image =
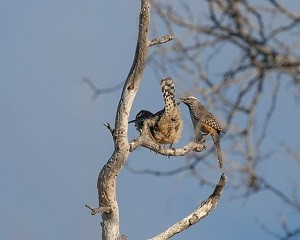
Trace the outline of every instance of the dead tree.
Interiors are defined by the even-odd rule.
[[[101,213],[103,222],[101,223],[102,229],[102,239],[107,240],[112,240],[121,239],[119,231],[119,212],[116,194],[116,181],[119,173],[126,162],[130,153],[139,147],[145,147],[150,149],[157,153],[170,156],[181,156],[193,151],[200,151],[204,149],[203,143],[192,142],[179,149],[165,149],[156,143],[148,139],[142,134],[136,139],[129,141],[127,136],[128,126],[128,119],[132,104],[140,85],[148,54],[148,49],[153,46],[167,42],[174,38],[169,35],[151,40],[148,39],[149,28],[150,24],[150,0],[142,0],[139,21],[139,30],[134,60],[124,85],[116,113],[114,129],[109,124],[105,124],[110,131],[112,135],[114,143],[114,152],[110,158],[100,171],[97,183],[99,203],[99,206],[95,208],[87,205],[93,215]],[[203,218],[215,207],[219,200],[226,181],[226,177],[223,173],[211,196],[205,201],[191,214],[184,219],[178,222],[162,233],[152,239],[166,239],[186,229],[199,221]]]

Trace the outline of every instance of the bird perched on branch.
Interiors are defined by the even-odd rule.
[[[181,99],[179,100],[188,106],[191,118],[193,124],[196,137],[196,141],[202,141],[204,135],[210,134],[212,138],[215,145],[217,157],[218,157],[218,163],[220,168],[222,168],[222,161],[223,163],[220,142],[220,133],[222,132],[226,133],[225,132],[219,123],[215,118],[201,103],[198,99],[192,96],[188,96],[188,97],[179,98]]]
[[[133,123],[134,121],[136,129],[142,134],[143,132],[144,127],[146,127],[145,120],[146,122],[152,119],[156,115],[151,112],[147,110],[141,110],[136,116],[134,120],[127,122],[129,123]]]
[[[180,110],[175,100],[175,88],[173,80],[171,78],[161,79],[161,88],[164,100],[165,105],[163,109],[154,114],[149,111],[145,110],[141,110],[137,115],[135,119],[128,123],[135,122],[136,127],[139,132],[144,134],[151,135],[152,140],[159,144],[170,144],[171,145],[176,142],[180,139],[183,126],[183,122],[181,116]]]

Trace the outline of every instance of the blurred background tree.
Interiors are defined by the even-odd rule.
[[[246,199],[267,190],[284,204],[282,209],[277,209],[278,219],[282,229],[269,229],[262,215],[258,213],[258,226],[268,233],[279,239],[300,239],[300,228],[299,175],[294,173],[299,172],[300,154],[298,150],[300,142],[299,137],[300,128],[294,117],[299,110],[300,62],[299,56],[300,32],[300,6],[294,1],[280,1],[206,0],[205,4],[192,1],[154,1],[152,6],[155,14],[152,26],[152,34],[157,37],[163,23],[166,32],[176,37],[170,44],[165,44],[154,48],[149,58],[149,63],[158,79],[168,76],[175,77],[182,93],[195,95],[213,112],[223,121],[227,134],[222,137],[222,149],[225,156],[225,168],[231,179],[232,199]],[[198,178],[201,184],[212,185],[199,167],[200,163],[211,169],[213,165],[204,160],[214,153],[213,144],[207,144],[208,149],[203,153],[189,155],[184,165],[168,172],[147,170],[134,172],[171,176],[186,171]]]

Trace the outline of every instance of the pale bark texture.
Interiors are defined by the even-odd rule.
[[[139,27],[138,42],[133,63],[125,83],[119,103],[116,115],[115,124],[115,129],[113,133],[115,147],[115,151],[109,160],[102,169],[99,175],[97,186],[98,187],[99,207],[106,210],[102,213],[102,217],[103,221],[102,226],[102,239],[109,240],[114,240],[119,238],[119,212],[116,197],[116,180],[121,168],[128,158],[129,152],[129,145],[127,136],[128,126],[128,120],[131,107],[138,88],[140,84],[146,61],[149,46],[148,41],[148,34],[150,19],[150,0],[143,0],[141,3],[141,7]]]

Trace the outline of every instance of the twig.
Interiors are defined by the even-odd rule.
[[[111,208],[103,207],[99,207],[95,208],[89,205],[86,205],[84,206],[91,210],[91,215],[95,215],[99,213],[108,213],[112,211],[112,210]]]
[[[166,35],[160,38],[157,38],[150,41],[149,44],[150,47],[158,44],[162,44],[172,40],[174,39],[174,36],[168,35]]]
[[[113,137],[114,134],[114,130],[110,125],[109,123],[103,123],[103,124],[111,133]]]
[[[122,82],[114,86],[106,88],[98,88],[91,79],[85,77],[81,80],[86,83],[94,93],[94,95],[92,97],[93,100],[97,98],[100,95],[112,93],[121,89],[124,84],[124,82]]]

